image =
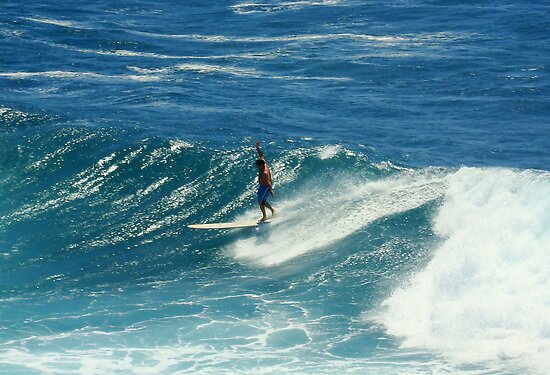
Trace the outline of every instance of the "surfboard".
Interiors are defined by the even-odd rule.
[[[256,227],[259,225],[270,222],[270,219],[265,221],[253,221],[235,222],[221,223],[199,224],[193,224],[187,225],[188,228],[195,229],[234,229],[241,228]]]

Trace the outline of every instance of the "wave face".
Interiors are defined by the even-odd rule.
[[[269,156],[274,179],[277,183],[276,217],[271,224],[254,229],[197,232],[185,228],[188,223],[252,219],[260,214],[255,204],[254,149],[249,146],[223,152],[180,140],[140,139],[138,133],[55,125],[55,119],[10,112],[11,123],[34,134],[37,122],[42,131],[16,141],[7,137],[0,158],[4,161],[0,187],[4,197],[0,213],[2,225],[1,303],[3,312],[0,359],[4,371],[73,372],[217,372],[232,368],[236,371],[316,371],[321,363],[325,372],[340,369],[392,373],[412,364],[413,372],[466,366],[475,372],[493,369],[545,370],[547,362],[549,307],[546,299],[549,234],[550,177],[547,172],[490,168],[407,168],[372,161],[366,156],[339,146],[281,149]]]
[[[350,371],[368,368],[390,373],[408,361],[381,329],[366,328],[355,320],[367,305],[379,300],[383,291],[401,272],[423,262],[428,254],[420,246],[434,241],[428,220],[444,192],[449,170],[434,168],[415,170],[370,161],[366,156],[338,146],[289,148],[271,152],[270,159],[278,196],[274,202],[279,212],[272,224],[251,230],[197,232],[186,228],[188,223],[236,220],[256,217],[254,147],[220,151],[178,140],[139,137],[140,132],[94,129],[87,126],[59,126],[55,119],[38,119],[11,111],[10,117],[27,136],[11,138],[8,130],[0,156],[3,165],[0,189],[7,198],[0,206],[2,257],[0,272],[2,319],[0,362],[7,372],[175,372],[262,371],[316,371],[321,361],[324,370],[348,367]],[[372,358],[379,339],[386,349]],[[357,325],[362,328],[351,336],[348,330]],[[419,257],[411,262],[409,258],[417,252]],[[421,228],[420,240],[414,231]]]
[[[79,279],[79,274],[86,274],[85,278],[111,276],[135,277],[134,271],[145,277],[149,271],[136,264],[132,248],[144,253],[155,252],[168,243],[182,249],[183,255],[196,245],[197,238],[226,238],[216,232],[202,233],[190,232],[184,225],[193,222],[254,219],[260,214],[254,200],[256,185],[253,165],[255,150],[249,146],[234,150],[216,151],[180,140],[140,139],[127,132],[98,131],[83,127],[59,127],[53,126],[31,137],[5,146],[1,158],[6,161],[1,185],[2,191],[10,199],[3,202],[1,216],[3,227],[14,235],[5,237],[12,247],[21,246],[31,252],[15,251],[7,253],[2,277],[14,286],[35,288],[36,283],[47,283],[52,277],[48,263],[53,263],[58,271],[55,282]],[[444,193],[447,170],[435,168],[422,170],[403,169],[388,163],[372,163],[364,156],[338,146],[316,147],[281,150],[271,163],[278,190],[285,199],[277,203],[277,218],[265,233],[247,232],[222,247],[226,256],[261,266],[278,265],[305,254],[321,250],[348,237],[381,219],[419,208],[437,199]],[[106,252],[126,252],[128,259],[113,265]],[[21,267],[30,267],[34,272],[20,273]],[[97,263],[109,263],[107,269]],[[94,266],[81,268],[82,263]]]
[[[549,374],[549,203],[549,16],[547,5],[516,1],[488,2],[410,0],[366,2],[352,0],[180,1],[8,1],[0,1],[0,366],[1,374],[224,374],[228,373],[365,374]],[[250,229],[211,231],[190,230],[188,224],[258,219],[260,212],[256,202],[255,141],[260,140],[273,174],[277,214],[270,224]]]

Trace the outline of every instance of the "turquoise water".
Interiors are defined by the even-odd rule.
[[[550,9],[546,3],[437,1],[365,2],[335,1],[199,2],[44,2],[34,4],[12,1],[0,4],[0,279],[0,372],[8,374],[337,373],[378,374],[468,373],[546,373],[550,368],[550,271],[550,152],[548,53]],[[257,229],[194,232],[185,226],[191,223],[258,219],[254,141],[260,140],[273,174],[277,219]]]

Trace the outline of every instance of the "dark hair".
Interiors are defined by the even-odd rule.
[[[259,160],[256,160],[255,164],[259,166],[265,166],[265,161],[261,159],[257,159]]]

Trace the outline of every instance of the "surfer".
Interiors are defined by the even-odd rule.
[[[275,213],[275,211],[271,205],[267,201],[268,193],[274,198],[274,193],[272,187],[272,183],[270,170],[262,152],[260,148],[260,143],[258,140],[256,143],[256,149],[260,158],[255,163],[258,170],[258,178],[259,186],[257,195],[260,208],[263,216],[259,221],[266,221],[268,218],[266,214],[266,207],[270,210],[273,216]]]

